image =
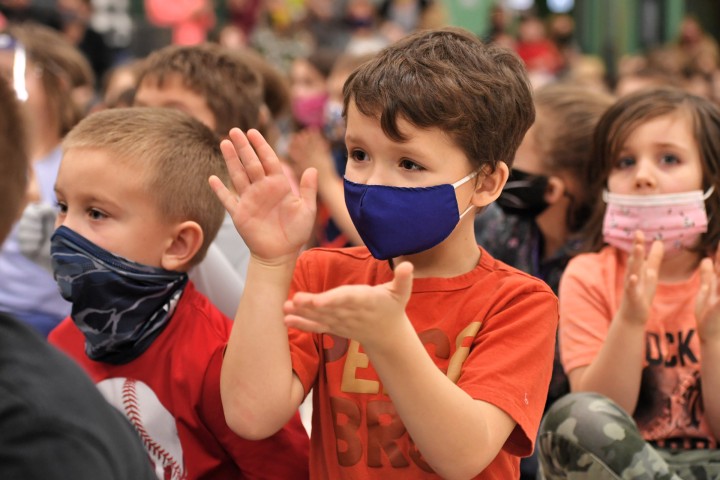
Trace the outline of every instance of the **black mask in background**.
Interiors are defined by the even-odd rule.
[[[503,211],[508,214],[535,217],[541,213],[548,207],[548,203],[544,199],[548,184],[548,177],[540,175],[535,175],[527,173],[517,169],[513,169],[506,184],[503,189],[502,193],[496,201]]]

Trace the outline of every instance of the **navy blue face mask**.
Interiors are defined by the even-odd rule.
[[[364,243],[375,258],[382,260],[418,253],[429,249],[439,244],[451,234],[463,215],[473,207],[471,206],[460,215],[454,190],[476,176],[478,172],[474,172],[453,184],[445,184],[428,187],[402,187],[360,184],[344,179],[345,201],[352,221]]]
[[[170,319],[188,280],[187,273],[166,270],[137,263],[115,255],[99,247],[67,227],[60,226],[51,237],[51,253],[54,276],[63,297],[72,303],[71,317],[86,339],[86,353],[93,360],[114,364],[127,363],[142,354],[162,331]]]

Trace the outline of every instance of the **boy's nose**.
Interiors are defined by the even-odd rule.
[[[392,185],[393,183],[390,173],[387,168],[382,165],[378,165],[376,161],[376,163],[368,173],[368,175],[364,183],[371,185]]]

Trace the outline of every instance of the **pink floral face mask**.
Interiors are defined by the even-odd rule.
[[[714,186],[704,193],[700,190],[684,193],[649,195],[626,195],[603,192],[603,199],[607,204],[603,226],[603,234],[605,242],[622,250],[629,252],[632,248],[635,231],[640,230],[644,235],[646,252],[654,240],[662,240],[666,253],[692,247],[696,245],[702,233],[707,231],[708,221],[704,202],[712,194]]]

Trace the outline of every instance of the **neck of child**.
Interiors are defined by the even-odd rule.
[[[698,267],[702,257],[699,253],[685,250],[679,252],[675,252],[665,255],[661,264],[657,280],[661,283],[676,283],[685,281],[691,277]]]
[[[567,243],[568,233],[565,220],[567,209],[556,208],[556,205],[552,205],[536,218],[536,224],[543,238],[543,250],[540,254],[542,259],[546,259],[551,257]]]
[[[480,251],[475,240],[474,234],[471,230],[469,233],[461,232],[456,229],[447,239],[435,247],[417,254],[400,257],[393,259],[393,264],[397,265],[405,260],[413,264],[414,270],[412,275],[416,278],[427,278],[432,277],[449,278],[458,276],[472,271],[478,264],[480,257]]]

